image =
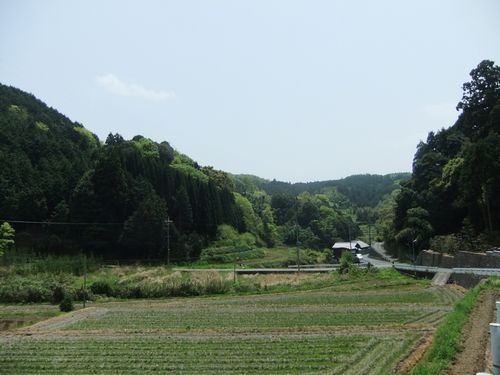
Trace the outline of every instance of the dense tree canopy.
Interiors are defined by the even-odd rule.
[[[102,146],[98,138],[80,125],[71,121],[32,96],[12,87],[1,85],[0,92],[0,212],[2,218],[18,221],[37,221],[58,224],[43,226],[16,224],[17,229],[41,240],[34,243],[38,250],[57,251],[86,250],[113,257],[158,257],[162,255],[164,244],[163,222],[168,215],[173,220],[172,242],[180,247],[193,231],[205,238],[196,245],[201,247],[215,235],[218,225],[225,223],[238,227],[238,209],[229,183],[230,179],[222,172],[211,169],[202,170],[196,163],[178,153],[166,142],[158,143],[139,135],[128,141],[118,134],[110,134]],[[199,249],[191,249],[191,255],[199,253]]]
[[[165,259],[167,241],[171,246],[172,261],[190,261],[198,258],[202,248],[228,242],[248,246],[299,245],[316,248],[329,248],[335,241],[353,238],[361,232],[356,222],[374,223],[379,217],[376,206],[385,197],[399,187],[400,180],[409,177],[405,174],[383,176],[369,175],[352,176],[343,180],[296,184],[268,181],[251,176],[233,176],[210,167],[202,167],[187,156],[176,151],[166,142],[158,143],[139,134],[128,141],[119,134],[109,134],[104,143],[81,125],[70,120],[32,96],[12,87],[0,86],[0,218],[11,221],[20,237],[19,246],[34,247],[36,251],[63,253],[86,251],[106,258]],[[450,164],[450,180],[457,179]],[[470,150],[478,158],[484,157],[480,153]],[[484,197],[490,198],[486,187]]]
[[[491,61],[485,60],[470,72],[471,80],[463,85],[464,93],[456,108],[461,111],[455,124],[449,128],[430,133],[426,141],[419,144],[414,158],[412,179],[407,182],[398,197],[395,210],[394,229],[388,239],[404,244],[409,237],[418,238],[420,247],[427,246],[432,235],[440,236],[458,234],[472,229],[477,235],[484,234],[486,238],[485,242],[494,244],[500,230],[500,141],[500,68]],[[480,241],[476,241],[476,248],[480,248]]]

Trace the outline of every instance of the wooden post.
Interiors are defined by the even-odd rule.
[[[84,258],[84,272],[83,289],[83,308],[87,307],[86,306],[86,286],[87,272],[87,268],[86,255]]]

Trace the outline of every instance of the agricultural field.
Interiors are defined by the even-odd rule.
[[[0,332],[0,367],[5,374],[82,373],[110,374],[114,373],[133,374],[156,373],[189,374],[389,374],[422,342],[431,335],[455,302],[463,296],[462,291],[449,286],[431,288],[427,283],[385,277],[359,278],[359,279],[310,290],[252,295],[234,295],[146,300],[113,301],[93,303],[90,307],[41,321],[31,326]],[[11,307],[0,306],[0,315]]]

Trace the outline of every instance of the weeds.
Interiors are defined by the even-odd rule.
[[[433,343],[427,354],[410,373],[412,375],[428,375],[439,374],[448,367],[458,350],[461,336],[461,331],[469,316],[478,298],[481,287],[475,287],[468,292],[463,299],[456,303],[453,309],[448,315],[436,332]]]

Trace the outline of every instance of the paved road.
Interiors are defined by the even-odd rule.
[[[396,262],[398,261],[397,258],[392,257],[389,253],[387,253],[384,247],[382,242],[376,242],[372,243],[372,249],[381,257],[386,261],[389,262]]]
[[[393,267],[401,271],[412,271],[428,273],[441,273],[445,274],[449,273],[462,274],[472,274],[482,276],[500,276],[500,269],[496,268],[449,268],[435,267],[421,266],[404,263],[400,263],[394,258],[389,255],[385,250],[382,243],[378,242],[372,244],[372,249],[384,259],[384,261],[372,258],[368,255],[364,258],[378,268],[382,268]]]
[[[377,268],[389,268],[393,267],[398,270],[403,271],[411,271],[423,273],[450,273],[471,274],[485,276],[500,276],[500,269],[470,268],[446,268],[421,266],[397,262],[397,260],[389,255],[385,250],[382,243],[377,242],[372,244],[373,250],[379,254],[384,260],[374,258],[369,255],[364,255],[365,262],[359,265],[364,268],[368,263]],[[293,273],[298,272],[297,268],[290,267],[288,268],[258,268],[248,269],[238,268],[235,270],[237,274],[274,273]],[[300,272],[312,273],[317,272],[331,272],[338,269],[338,265],[321,265],[318,267],[313,267],[307,266],[301,267]],[[229,272],[233,272],[233,269],[190,269],[180,268],[174,270],[190,272],[208,271]]]

